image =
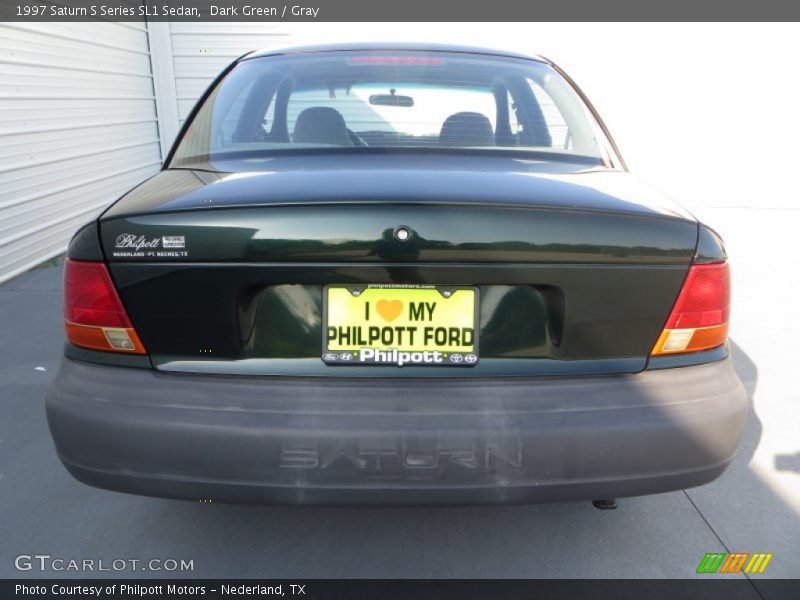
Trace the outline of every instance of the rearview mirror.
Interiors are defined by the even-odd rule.
[[[414,99],[410,96],[396,95],[396,89],[391,89],[389,94],[374,94],[369,97],[369,102],[371,105],[384,106],[409,107],[414,106]]]

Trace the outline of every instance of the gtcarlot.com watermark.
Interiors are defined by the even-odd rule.
[[[18,571],[29,572],[78,572],[82,573],[151,571],[156,572],[189,572],[194,571],[194,563],[192,559],[154,558],[150,559],[130,558],[114,558],[110,559],[98,558],[70,558],[54,556],[47,554],[20,554],[14,558],[14,566]]]

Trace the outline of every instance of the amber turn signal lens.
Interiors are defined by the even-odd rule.
[[[68,341],[78,346],[94,350],[124,352],[135,354],[146,354],[145,348],[133,328],[127,329],[107,328],[96,326],[89,326],[68,322],[64,323]]]
[[[659,355],[692,352],[714,348],[727,342],[728,324],[692,329],[676,329],[672,330],[666,329],[662,332],[652,352],[653,355]]]

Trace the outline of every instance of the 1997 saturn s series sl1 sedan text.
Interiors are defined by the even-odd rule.
[[[673,490],[710,482],[724,471],[734,454],[746,420],[747,396],[732,367],[727,340],[730,289],[725,250],[718,236],[684,210],[632,178],[592,108],[570,80],[550,61],[468,48],[367,45],[249,53],[227,68],[195,107],[161,172],[131,191],[73,237],[65,267],[66,356],[47,396],[47,414],[58,454],[70,473],[89,485],[139,494],[192,499],[307,504],[468,504],[614,498]]]

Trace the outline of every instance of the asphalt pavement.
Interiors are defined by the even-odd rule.
[[[40,267],[0,287],[0,577],[138,576],[300,578],[459,578],[558,577],[691,578],[706,552],[768,552],[774,555],[764,575],[752,575],[753,598],[759,598],[758,577],[800,578],[800,385],[798,379],[800,316],[796,300],[800,295],[800,257],[795,248],[800,215],[798,210],[708,209],[698,212],[727,238],[734,273],[733,346],[736,368],[750,393],[753,409],[736,461],[718,481],[699,488],[648,497],[621,499],[617,511],[598,511],[588,502],[507,507],[465,508],[303,508],[206,504],[131,496],[89,488],[72,479],[56,459],[44,413],[44,390],[57,368],[62,350],[61,266]],[[85,573],[47,569],[22,572],[15,567],[16,556],[38,554],[74,560],[157,559],[192,560],[193,571],[166,573],[127,568],[119,572]]]

